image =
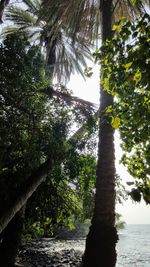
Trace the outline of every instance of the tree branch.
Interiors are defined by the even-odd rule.
[[[53,163],[52,155],[50,155],[47,160],[36,169],[25,181],[22,185],[17,191],[15,200],[3,211],[1,212],[0,217],[0,233],[5,229],[8,224],[18,211],[24,206],[27,201],[38,187],[44,180],[46,177],[48,173],[52,171]]]
[[[53,158],[51,153],[46,161],[37,168],[21,185],[21,186],[16,189],[16,197],[8,207],[4,207],[6,208],[1,212],[0,217],[0,233],[5,229],[8,224],[19,210],[24,206],[27,201],[32,195],[36,190],[40,184],[44,181],[47,175],[47,174],[51,172],[53,167]],[[86,123],[81,127],[69,138],[67,142],[74,140],[81,139],[83,138],[83,136],[87,130],[86,125],[88,124]],[[94,118],[98,118],[99,110],[94,114]]]

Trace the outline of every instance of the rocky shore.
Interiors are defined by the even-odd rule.
[[[59,240],[48,238],[44,238],[44,239],[32,241],[33,242],[29,242],[22,246],[19,253],[19,257],[21,265],[25,267],[79,267],[81,264],[82,257],[84,249],[85,244],[85,240],[84,239],[78,240]]]

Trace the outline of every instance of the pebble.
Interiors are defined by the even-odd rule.
[[[21,247],[19,254],[19,258],[21,259],[21,263],[23,267],[77,267],[81,266],[82,257],[84,249],[84,246],[85,240],[57,240],[48,238],[48,239],[44,238],[44,239],[32,241],[25,244]]]

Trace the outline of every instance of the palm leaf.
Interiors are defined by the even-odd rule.
[[[64,100],[67,104],[68,105],[72,105],[74,103],[80,105],[84,108],[87,108],[92,110],[97,109],[97,105],[91,102],[80,98],[75,96],[73,96],[69,93],[68,92],[64,92],[58,91],[58,89],[56,86],[56,91],[53,87],[49,86],[51,87],[47,87],[46,90],[44,88],[44,92],[46,91],[50,97],[55,96]]]
[[[90,54],[89,49],[86,38],[80,37],[81,36],[74,37],[71,32],[68,28],[64,27],[63,23],[58,24],[58,19],[57,14],[47,23],[45,19],[37,20],[39,11],[40,0],[28,0],[30,1],[25,0],[24,2],[25,6],[16,7],[16,6],[7,9],[6,16],[6,20],[14,22],[14,27],[11,26],[4,30],[3,36],[13,32],[13,28],[16,32],[17,29],[22,32],[23,31],[27,33],[30,41],[34,41],[37,39],[40,44],[45,46],[45,53],[47,49],[47,60],[52,47],[54,41],[56,44],[56,63],[52,68],[54,67],[54,73],[58,80],[66,81],[70,76],[72,72],[76,71],[84,76],[84,69],[86,65],[85,57],[89,58]],[[56,7],[54,5],[53,11]]]
[[[53,67],[53,59],[51,67],[54,68],[55,77],[56,75],[59,81],[61,79],[68,80],[72,72],[76,71],[84,76],[84,69],[86,66],[86,62],[85,58],[90,58],[90,48],[94,43],[96,38],[98,38],[100,33],[100,24],[101,20],[100,15],[101,11],[98,2],[94,0],[79,0],[73,1],[63,0],[36,0],[24,0],[23,2],[27,7],[26,9],[21,7],[19,8],[14,7],[9,10],[6,17],[15,23],[21,31],[27,31],[29,37],[33,39],[38,38],[41,44],[45,44],[45,48],[47,51],[47,60],[52,51],[55,43],[56,47],[56,62]],[[130,17],[135,11],[138,12],[141,10],[141,4],[136,10],[132,0],[114,0],[114,10],[117,19],[122,15]]]
[[[18,27],[14,26],[6,26],[2,29],[1,38],[4,39],[8,36],[6,35],[8,35],[18,32]]]
[[[75,39],[76,36],[82,35],[87,42],[91,42],[91,40],[94,40],[99,37],[100,32],[101,16],[100,17],[101,9],[101,2],[102,0],[98,1],[92,0],[78,0],[74,1],[62,0],[64,1],[59,0],[55,1],[56,0],[43,0],[42,2],[41,9],[39,15],[39,19],[45,19],[46,23],[53,22],[52,30],[52,34],[55,34],[55,20],[58,24],[56,29],[59,30],[63,27],[72,31],[72,35]],[[114,9],[115,15],[115,21],[119,19],[123,16],[131,19],[136,15],[140,13],[144,10],[144,4],[150,2],[149,0],[142,1],[138,0],[139,1],[133,0],[113,0]]]
[[[51,30],[53,34],[55,31],[55,21],[57,21],[57,27],[60,27],[56,29],[60,30],[62,27],[68,30],[73,33],[72,34],[73,40],[77,36],[82,35],[86,41],[87,43],[87,40],[93,40],[93,37],[98,36],[99,26],[99,14],[100,14],[98,6],[95,4],[96,0],[82,0],[70,1],[66,0],[62,1],[44,0],[42,2],[41,9],[39,15],[39,19],[45,19],[49,24],[50,20],[54,22]]]
[[[26,12],[26,11],[16,7],[14,8],[9,8],[5,16],[7,21],[10,21],[14,23],[19,26],[26,25],[26,27],[31,26],[36,25],[36,22],[37,18],[33,16],[33,15],[28,12]]]
[[[33,14],[38,14],[41,3],[41,1],[39,0],[23,0],[23,2],[27,7],[27,11],[32,13]]]

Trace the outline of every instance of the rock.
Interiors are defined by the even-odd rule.
[[[23,246],[22,245],[20,253],[19,255],[22,259],[22,263],[24,267],[78,267],[80,266],[85,242],[84,240],[58,240],[47,238],[49,239],[34,240],[36,241],[29,242]]]

